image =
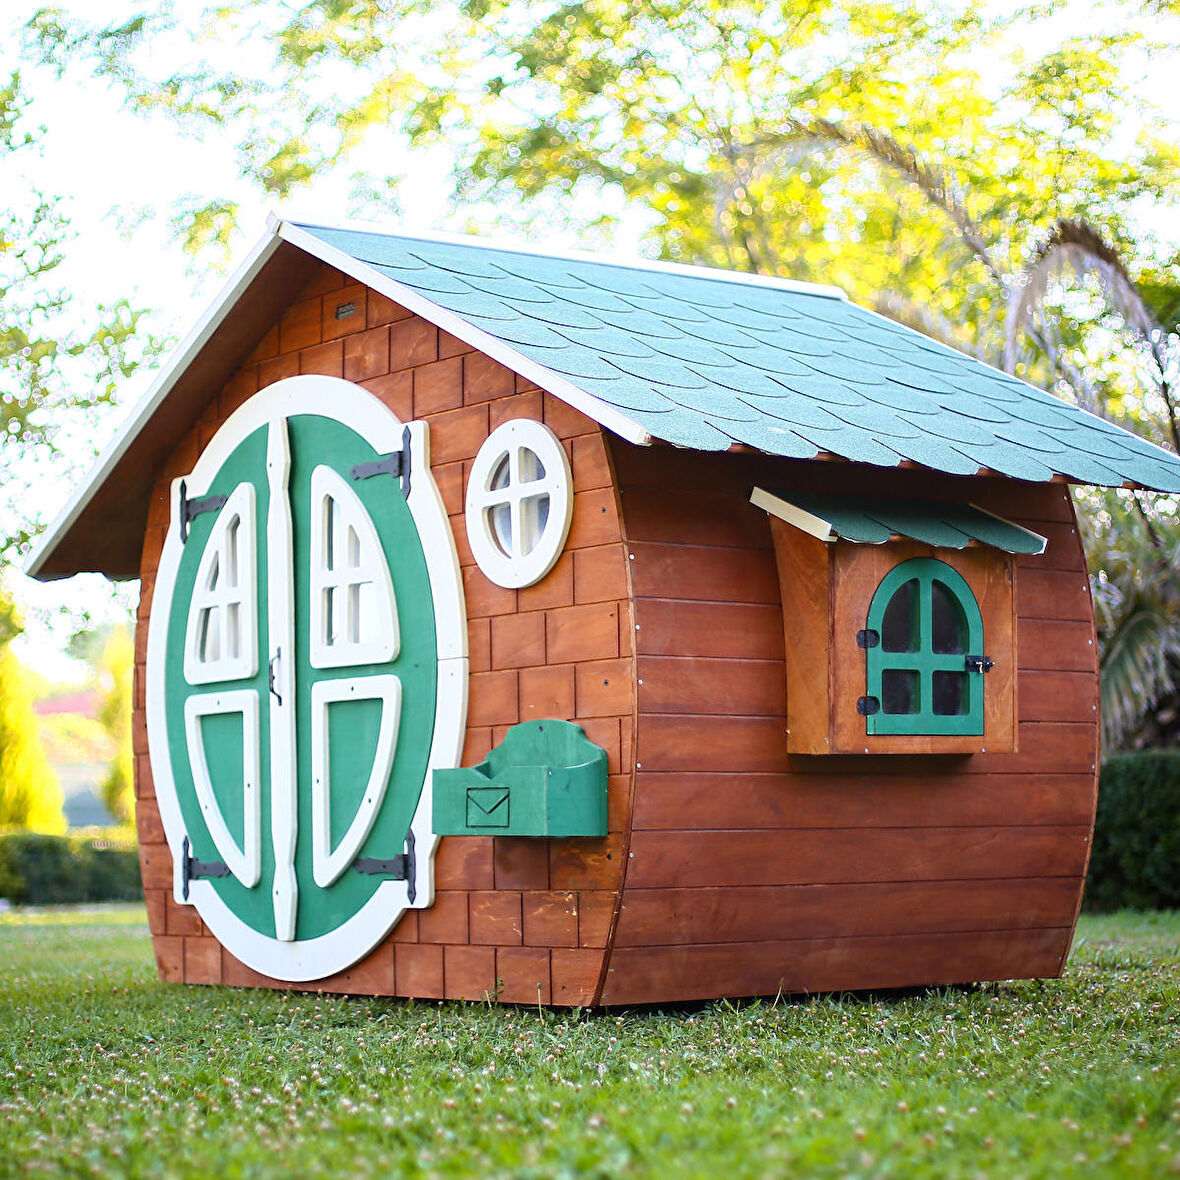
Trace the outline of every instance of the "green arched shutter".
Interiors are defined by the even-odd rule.
[[[868,734],[982,735],[984,731],[984,675],[967,657],[983,655],[984,634],[981,613],[972,591],[961,575],[946,563],[930,558],[916,558],[897,565],[882,579],[870,603],[866,628],[871,640],[866,650],[867,694],[871,710],[866,717]]]

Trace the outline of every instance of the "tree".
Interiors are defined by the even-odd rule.
[[[1179,734],[1175,723],[1180,717],[1180,590],[1175,573],[1180,566],[1180,522],[1173,497],[1149,497],[1138,493],[1090,491],[1083,517],[1098,632],[1104,745],[1109,751],[1150,742],[1160,745]],[[1031,334],[1052,355],[1060,341],[1057,318],[1047,306],[1054,286],[1068,294],[1071,282],[1089,285],[1107,314],[1110,328],[1126,338],[1130,353],[1138,359],[1138,393],[1131,410],[1159,444],[1180,454],[1176,383],[1180,373],[1180,339],[1175,318],[1180,306],[1180,283],[1149,273],[1141,290],[1114,246],[1088,223],[1061,221],[1034,255],[1014,295],[1008,321],[1004,363],[1010,368],[1022,333]],[[1108,388],[1104,399],[1087,408],[1109,415],[1116,393]]]
[[[44,832],[65,831],[61,789],[41,747],[29,676],[11,649],[11,641],[20,630],[19,620],[10,599],[0,591],[0,827],[13,826]]]
[[[242,170],[266,193],[281,199],[334,167],[366,167],[378,201],[388,201],[389,162],[399,134],[452,151],[460,198],[485,201],[498,222],[525,195],[540,216],[586,225],[611,209],[641,210],[662,255],[841,283],[860,298],[884,292],[961,317],[983,266],[946,240],[946,206],[961,207],[986,234],[994,263],[1015,271],[1036,231],[1060,217],[1084,215],[1126,239],[1136,199],[1165,200],[1177,158],[1167,119],[1142,104],[1123,67],[1159,47],[1133,30],[1134,7],[1122,5],[1122,32],[1069,38],[1024,61],[1012,47],[1037,30],[1039,13],[998,19],[973,0],[917,5],[879,0],[601,0],[540,6],[513,0],[314,0],[293,6],[272,0],[238,0],[209,7],[198,30],[159,10],[109,27],[71,23],[49,8],[30,21],[30,39],[59,68],[80,53],[121,86],[138,110],[165,110],[191,127],[217,126],[237,139]],[[874,129],[937,168],[949,185],[935,204],[867,146]],[[210,46],[207,56],[162,62],[149,51],[182,30]],[[993,299],[969,318],[994,329],[1004,310]],[[244,43],[229,72],[221,64],[230,45]],[[211,206],[228,214],[230,203],[212,193]],[[215,234],[229,223],[224,217],[207,222]]]
[[[836,283],[857,299],[999,364],[1004,356],[1007,310],[1025,282],[1028,267],[1061,221],[1087,222],[1139,271],[1150,265],[1161,272],[1180,242],[1156,242],[1137,211],[1174,207],[1180,158],[1175,123],[1137,93],[1135,69],[1176,51],[1162,36],[1180,28],[1165,15],[1145,21],[1134,3],[1122,4],[1120,27],[1046,43],[1037,12],[997,18],[981,0],[916,4],[879,0],[594,0],[538,6],[515,0],[314,0],[294,6],[274,0],[235,0],[208,8],[197,29],[157,9],[108,27],[68,22],[57,9],[41,9],[28,24],[29,43],[62,71],[81,56],[114,81],[139,111],[165,110],[184,125],[236,136],[242,172],[279,199],[335,169],[365,168],[355,211],[386,209],[398,189],[390,158],[414,175],[406,145],[444,146],[455,155],[456,198],[473,219],[576,225],[587,232],[622,215],[641,220],[661,256]],[[1016,370],[1089,406],[1111,403],[1110,388],[1127,384],[1128,357],[1096,366],[1088,355],[1105,328],[1103,309],[1076,298],[1011,361]],[[187,243],[224,242],[234,226],[235,203],[208,193],[184,211]],[[200,33],[209,55],[162,62],[152,51],[180,33]],[[221,67],[221,52],[242,41],[232,72]],[[1046,46],[1034,57],[1019,48],[1028,37]]]
[[[1175,573],[1180,556],[1180,520],[1154,511],[1143,517],[1120,500],[1124,494],[1093,489],[1087,492],[1081,519],[1088,552],[1102,554],[1102,565],[1091,576],[1099,646],[1103,748],[1108,752],[1149,744],[1167,744],[1180,733],[1180,586]]]

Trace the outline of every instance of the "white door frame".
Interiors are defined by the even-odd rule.
[[[430,471],[429,436],[426,422],[408,423],[412,476],[407,501],[423,547],[434,609],[438,661],[435,727],[421,794],[410,827],[415,839],[415,882],[382,881],[371,899],[351,918],[328,934],[302,941],[294,940],[295,897],[290,898],[290,924],[273,939],[250,928],[224,903],[211,882],[191,880],[187,903],[194,904],[209,929],[236,958],[265,975],[292,982],[314,981],[344,969],[367,954],[410,908],[427,908],[434,901],[434,860],[438,839],[431,828],[433,770],[459,766],[466,722],[468,642],[461,574],[447,512]],[[261,427],[268,428],[268,480],[272,498],[267,522],[268,544],[284,544],[290,552],[290,509],[286,489],[288,456],[285,419],[302,413],[334,418],[364,437],[380,455],[401,449],[405,425],[368,390],[338,378],[310,375],[284,379],[252,396],[224,422],[184,480],[189,499],[205,495],[212,479],[240,441]],[[161,818],[174,864],[174,899],[182,904],[183,845],[186,833],[173,778],[165,706],[166,649],[172,601],[184,543],[180,540],[181,479],[173,480],[172,512],[155,582],[147,642],[146,705],[150,761]],[[270,693],[273,777],[290,755],[286,794],[272,786],[272,834],[277,860],[290,866],[292,881],[281,880],[277,864],[275,888],[285,894],[293,883],[295,829],[292,588],[289,562],[285,578],[272,571],[268,588],[270,653],[281,705]]]

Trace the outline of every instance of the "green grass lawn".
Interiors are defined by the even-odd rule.
[[[235,1177],[533,1176],[846,1177],[1166,1177],[1180,1174],[1180,913],[1085,918],[1064,979],[872,998],[850,997],[591,1015],[469,1005],[364,1000],[164,985],[155,976],[142,909],[122,906],[92,912],[0,913],[0,1175]]]

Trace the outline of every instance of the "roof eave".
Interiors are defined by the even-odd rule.
[[[111,562],[93,564],[70,560],[70,550],[78,540],[78,530],[85,522],[88,509],[127,464],[138,440],[166,404],[183,377],[200,358],[225,324],[244,294],[259,277],[283,245],[282,239],[272,230],[258,242],[187,336],[182,340],[110,444],[102,452],[63,509],[40,538],[25,563],[25,573],[46,580],[70,576],[91,569],[119,580],[137,577],[138,559],[130,569],[126,560],[117,557]],[[234,367],[243,359],[235,358]]]

